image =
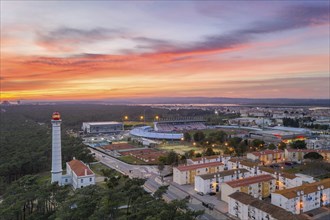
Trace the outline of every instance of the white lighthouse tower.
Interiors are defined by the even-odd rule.
[[[52,173],[51,179],[51,183],[58,182],[59,185],[61,185],[62,171],[62,167],[61,146],[61,122],[62,122],[60,114],[58,112],[54,112],[52,116],[52,121],[51,119],[52,127],[52,166],[51,175]]]

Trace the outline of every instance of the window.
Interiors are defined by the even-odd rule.
[[[68,179],[65,179],[65,182],[68,182]]]
[[[83,183],[83,179],[81,179],[81,183]]]
[[[92,178],[90,178],[90,182],[92,182]]]

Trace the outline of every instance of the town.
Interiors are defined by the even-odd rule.
[[[211,125],[201,117],[180,117],[165,119],[156,114],[151,122],[146,122],[146,115],[141,115],[136,121],[135,125],[128,130],[124,129],[126,123],[131,123],[129,114],[124,116],[121,121],[83,122],[80,131],[76,131],[74,135],[82,135],[84,144],[89,145],[91,151],[99,162],[132,178],[144,178],[148,180],[143,184],[146,191],[153,193],[161,186],[170,186],[163,198],[167,201],[178,199],[189,198],[191,208],[205,210],[204,219],[243,219],[247,216],[252,219],[279,219],[279,215],[291,219],[325,219],[329,218],[330,192],[330,179],[329,173],[330,153],[329,122],[330,108],[307,108],[215,107],[202,107],[204,111],[214,111],[214,116],[230,114],[230,119],[223,120],[222,125]],[[72,184],[74,188],[81,188],[91,184],[95,184],[95,175],[91,169],[81,161],[73,160],[67,164],[67,171],[71,176],[69,182],[64,174],[58,184]],[[312,172],[305,167],[312,165],[318,172]],[[301,128],[291,127],[291,122],[295,122]],[[174,154],[174,161],[168,161],[170,154]],[[55,123],[54,117],[60,117],[57,112],[52,115]],[[71,163],[80,163],[74,169]],[[200,106],[188,108],[200,109]]]

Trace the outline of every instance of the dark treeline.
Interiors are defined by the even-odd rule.
[[[51,126],[48,112],[43,113],[33,108],[23,108],[16,106],[7,108],[1,111],[0,125],[0,195],[3,193],[7,185],[25,175],[30,174],[35,174],[46,171],[50,171],[51,162]],[[92,156],[86,146],[84,146],[79,138],[70,137],[66,134],[65,129],[62,129],[62,146],[63,164],[72,159],[73,156],[86,162],[89,162],[93,160]],[[38,119],[49,117],[45,124],[40,124],[36,122],[41,120],[32,120],[34,114]]]
[[[122,121],[125,115],[129,116],[129,120],[139,120],[140,115],[145,115],[147,121],[153,121],[155,116],[157,115],[161,118],[187,117],[202,116],[208,116],[214,112],[210,111],[206,111],[193,109],[186,109],[172,110],[156,108],[152,108],[147,106],[122,106],[112,105],[82,104],[70,105],[31,105],[9,106],[2,106],[1,108],[5,110],[4,116],[9,113],[17,115],[21,115],[27,119],[37,122],[46,123],[50,125],[50,117],[54,111],[59,111],[61,114],[63,122],[63,128],[69,128],[79,130],[83,122],[90,121]]]

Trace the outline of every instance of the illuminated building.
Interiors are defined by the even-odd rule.
[[[330,204],[330,179],[325,179],[318,182],[311,183],[288,189],[280,190],[272,193],[271,198],[271,203],[286,210],[295,214],[299,214]]]

